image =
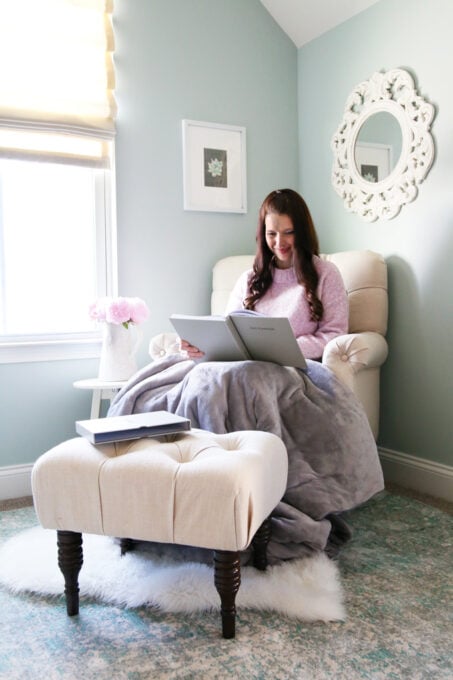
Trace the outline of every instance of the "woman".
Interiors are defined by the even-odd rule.
[[[318,239],[308,207],[302,197],[290,188],[270,192],[260,208],[256,238],[257,246],[253,269],[246,272],[239,278],[232,292],[227,306],[226,313],[241,309],[248,309],[270,316],[284,316],[288,318],[304,356],[309,359],[320,359],[328,341],[348,331],[348,309],[347,296],[341,276],[335,265],[320,258]],[[202,350],[183,340],[181,344],[192,360],[203,356]]]

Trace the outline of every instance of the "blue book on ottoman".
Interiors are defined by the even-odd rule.
[[[76,421],[76,432],[88,439],[91,443],[95,444],[142,438],[143,437],[155,437],[187,431],[191,429],[191,423],[189,419],[164,411],[156,411],[154,412]]]

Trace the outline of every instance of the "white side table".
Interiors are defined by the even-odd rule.
[[[96,378],[92,378],[75,381],[73,384],[74,387],[80,389],[89,389],[93,391],[91,410],[90,419],[99,418],[100,414],[101,400],[111,400],[120,389],[126,384],[127,380],[111,381],[107,381]]]

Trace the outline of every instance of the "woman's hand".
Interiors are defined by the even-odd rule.
[[[192,360],[198,359],[204,356],[204,352],[203,352],[189,343],[188,341],[181,339],[181,350],[186,351],[190,359],[194,359]]]

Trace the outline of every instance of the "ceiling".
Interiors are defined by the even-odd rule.
[[[379,1],[380,0],[261,0],[263,5],[298,48],[340,24]]]

